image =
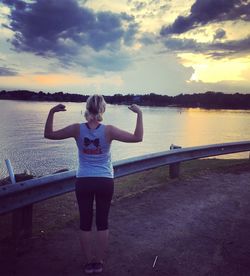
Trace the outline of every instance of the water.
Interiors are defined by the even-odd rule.
[[[144,141],[141,143],[129,144],[113,141],[112,150],[113,161],[155,152],[168,150],[172,143],[184,147],[188,147],[218,143],[231,142],[250,140],[250,111],[238,110],[213,110],[153,107],[142,107],[144,119]],[[58,141],[47,140],[43,138],[44,125],[46,120],[49,109],[57,103],[45,102],[6,101],[0,100],[0,178],[6,177],[7,172],[4,160],[8,158],[11,160],[15,173],[21,173],[26,169],[35,175],[47,175],[61,169],[75,169],[77,165],[77,150],[75,144],[74,139],[69,139]],[[104,123],[111,124],[128,131],[134,131],[136,115],[128,110],[127,106],[108,105],[104,118]],[[67,112],[56,113],[54,122],[55,129],[63,127],[69,124],[83,121],[83,115],[86,104],[78,103],[66,103]],[[247,158],[250,153],[239,153],[241,154],[226,155],[222,158]]]

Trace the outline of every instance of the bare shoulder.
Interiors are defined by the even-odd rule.
[[[110,135],[112,135],[112,133],[114,133],[117,129],[118,131],[118,128],[112,125],[106,125],[106,133]]]
[[[107,130],[108,132],[112,130],[114,127],[113,125],[105,125],[106,132]]]
[[[113,127],[112,125],[105,125],[105,132],[106,138],[109,143],[112,141],[112,137],[111,139],[112,135],[112,131]]]

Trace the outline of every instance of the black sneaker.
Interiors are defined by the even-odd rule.
[[[92,265],[94,274],[95,273],[102,273],[103,271],[103,262],[99,262],[97,263],[93,263]]]
[[[92,263],[87,263],[84,267],[84,272],[87,274],[93,274],[94,272],[94,268]]]

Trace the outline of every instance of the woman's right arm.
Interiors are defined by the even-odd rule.
[[[107,128],[107,135],[109,142],[113,142],[111,141],[114,140],[131,143],[136,142],[141,142],[143,139],[143,122],[142,113],[141,109],[136,105],[134,104],[130,106],[129,109],[137,114],[136,126],[134,132],[135,133],[132,133],[122,130],[111,125],[108,125]]]
[[[57,111],[58,112],[66,111],[65,106],[61,104],[54,106],[49,112],[46,122],[44,130],[44,137],[48,139],[55,140],[59,140],[69,138],[75,138],[78,136],[79,130],[79,124],[76,124],[70,125],[64,128],[60,129],[56,131],[53,128],[54,115]]]

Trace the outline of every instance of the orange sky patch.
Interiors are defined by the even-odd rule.
[[[11,76],[1,77],[0,79],[3,86],[7,85],[12,82],[17,87],[20,89],[27,89],[27,84],[29,88],[35,89],[39,89],[43,88],[48,89],[54,88],[55,89],[64,89],[64,88],[78,85],[79,87],[90,86],[95,86],[98,90],[104,85],[112,85],[116,87],[120,87],[123,83],[122,79],[118,75],[108,76],[104,76],[106,75],[101,76],[87,77],[82,75],[74,74],[66,74],[34,75],[28,75],[15,76]]]

